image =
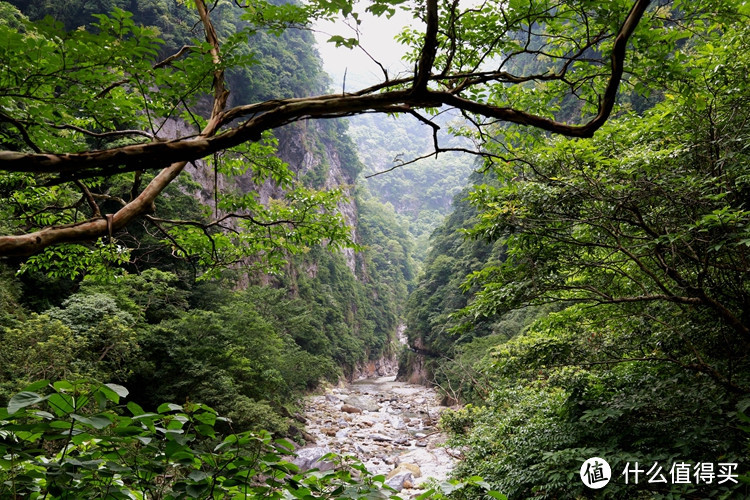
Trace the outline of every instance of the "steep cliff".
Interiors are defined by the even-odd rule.
[[[351,240],[362,247],[362,251],[309,248],[305,253],[287,256],[289,264],[272,276],[233,263],[234,281],[227,285],[240,290],[259,284],[276,288],[290,298],[305,304],[299,313],[314,326],[296,329],[288,334],[301,349],[331,361],[347,377],[390,366],[383,358],[393,355],[396,332],[406,295],[406,283],[412,276],[408,235],[394,215],[364,193],[355,190],[354,182],[362,167],[344,121],[301,121],[275,131],[277,154],[306,186],[316,189],[338,189],[344,193],[337,207],[351,231]],[[232,105],[267,99],[304,96],[323,92],[328,85],[328,77],[322,70],[312,36],[306,31],[287,30],[280,37],[260,31],[249,35],[236,50],[236,55],[247,59],[248,63],[226,74]],[[219,174],[214,163],[222,158],[209,158],[191,164],[181,185],[158,202],[161,217],[200,217],[202,211],[214,218],[222,213],[216,202],[229,192],[254,193],[261,203],[270,203],[282,193],[270,182],[254,183],[251,173],[229,177]],[[164,2],[129,2],[125,7],[133,11],[134,23],[156,27],[165,43],[159,50],[161,57],[174,53],[184,44],[201,38],[200,25],[195,25],[195,15],[183,4]],[[128,268],[129,273],[138,274],[151,267],[179,274],[187,290],[195,285],[189,281],[200,275],[195,259],[164,244],[164,236],[144,226],[128,227],[134,253],[142,260]],[[37,0],[29,2],[13,2],[33,20],[50,15],[70,31],[97,21],[93,15],[112,7],[72,1],[67,10]],[[186,103],[175,103],[174,118],[158,125],[160,138],[194,135],[206,107],[199,99],[187,112]],[[226,39],[242,31],[247,25],[242,19],[242,9],[226,1],[215,5],[216,28],[220,38]],[[214,306],[210,301],[195,300],[207,310]],[[175,264],[171,254],[179,254],[183,261]],[[190,205],[190,214],[180,211]],[[148,238],[148,248],[140,243]]]
[[[401,319],[407,294],[407,284],[414,276],[410,238],[404,224],[398,220],[392,208],[384,206],[363,191],[355,188],[354,181],[362,166],[347,134],[345,122],[305,122],[286,127],[277,132],[279,156],[311,187],[343,190],[346,197],[337,205],[351,231],[352,239],[362,248],[357,252],[350,248],[330,251],[324,248],[312,248],[304,254],[292,257],[282,274],[274,276],[240,272],[238,283],[240,288],[257,281],[285,289],[290,296],[302,299],[308,304],[317,327],[317,339],[298,339],[300,344],[314,354],[329,356],[341,367],[343,375],[349,379],[396,373],[398,348],[396,331]],[[212,168],[204,162],[196,162],[189,173],[200,186],[197,193],[203,206],[213,206],[216,191],[239,189],[244,192],[256,191],[264,202],[279,195],[278,189],[269,184],[256,186],[245,176],[229,180],[221,175],[215,176]]]

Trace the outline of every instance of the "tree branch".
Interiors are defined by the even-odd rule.
[[[419,93],[427,90],[427,85],[430,78],[436,55],[438,46],[437,37],[439,21],[438,12],[438,0],[426,0],[426,28],[424,42],[417,68],[413,86],[414,93]]]
[[[437,0],[427,0],[426,27],[424,47],[411,88],[405,90],[398,87],[399,82],[393,81],[369,88],[365,93],[276,100],[225,110],[228,94],[224,84],[224,71],[218,68],[213,75],[214,102],[208,122],[198,137],[129,145],[105,150],[74,153],[47,154],[0,151],[0,169],[7,171],[38,173],[57,173],[63,179],[79,179],[128,171],[152,169],[167,165],[140,194],[112,217],[112,229],[118,230],[139,215],[153,211],[155,198],[180,174],[187,162],[260,138],[262,133],[296,121],[317,118],[335,118],[365,112],[391,112],[395,109],[407,110],[447,105],[471,113],[574,137],[590,137],[608,118],[613,108],[618,86],[622,77],[626,45],[649,4],[649,0],[636,0],[616,37],[611,57],[611,73],[596,116],[583,125],[569,125],[523,111],[474,102],[449,92],[428,90],[427,83],[440,78],[431,76],[437,49]],[[34,233],[0,237],[0,255],[28,256],[56,243],[93,239],[107,233],[106,220],[92,219],[82,223],[43,229]],[[214,61],[219,68],[221,60],[219,44],[204,1],[197,0],[196,5]],[[245,122],[218,134],[219,128],[237,119],[248,117]],[[387,89],[380,93],[374,93],[379,89]]]
[[[58,243],[91,240],[121,229],[132,220],[145,213],[154,211],[154,203],[159,194],[179,175],[186,165],[188,161],[177,161],[162,170],[139,195],[114,214],[108,214],[107,218],[96,218],[80,223],[43,229],[33,233],[0,237],[0,255],[11,256],[25,256],[34,254],[51,245]],[[226,105],[228,94],[224,86],[224,70],[217,70],[214,75],[214,100],[211,117],[199,137],[206,138],[214,135],[220,123],[220,117]],[[220,63],[220,55],[218,41],[203,0],[196,0],[199,14],[206,30],[206,37],[212,47],[211,52],[216,64]],[[3,152],[0,152],[0,161],[3,157]],[[155,146],[160,143],[150,143]]]

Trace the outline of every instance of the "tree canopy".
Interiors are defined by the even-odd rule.
[[[750,318],[748,176],[748,23],[744,4],[727,2],[727,11],[708,16],[684,37],[668,64],[651,70],[648,88],[639,85],[621,99],[618,111],[591,139],[519,136],[510,128],[501,130],[493,147],[516,160],[492,163],[436,235],[423,279],[411,297],[409,340],[439,354],[424,364],[452,397],[477,404],[443,416],[443,425],[468,452],[458,469],[458,475],[480,475],[496,488],[514,498],[587,496],[588,490],[575,473],[587,456],[606,457],[614,475],[606,491],[607,498],[642,498],[747,497],[747,483],[738,478],[718,485],[694,477],[689,483],[657,484],[633,481],[626,464],[674,466],[684,463],[732,463],[739,470],[747,470]],[[463,226],[471,239],[461,241],[454,233]],[[456,293],[455,282],[463,279],[464,296]]]
[[[89,28],[67,31],[50,21],[0,25],[5,43],[0,56],[6,69],[0,77],[3,187],[13,222],[0,235],[0,256],[30,256],[54,244],[106,238],[138,218],[149,217],[156,201],[193,160],[222,157],[225,173],[237,174],[239,160],[250,158],[258,183],[274,182],[288,189],[293,183],[282,165],[270,161],[266,132],[303,120],[333,118],[368,112],[408,113],[437,128],[421,111],[446,106],[458,109],[482,137],[499,122],[509,122],[575,137],[589,137],[609,118],[627,64],[646,65],[677,41],[667,26],[677,21],[646,0],[608,2],[490,1],[464,7],[457,2],[431,0],[413,3],[380,0],[369,3],[365,10],[386,20],[398,7],[409,10],[422,28],[403,31],[404,58],[415,65],[412,74],[391,76],[384,71],[382,83],[353,92],[285,97],[253,102],[233,102],[225,75],[238,68],[254,68],[254,53],[245,49],[249,35],[309,27],[316,18],[343,18],[356,26],[360,16],[350,1],[277,4],[269,2],[238,3],[244,10],[244,23],[224,31],[215,29],[212,13],[202,0],[187,3],[204,36],[166,57],[159,57],[163,42],[155,28],[135,24],[128,13],[120,9],[95,15],[96,21]],[[346,231],[338,231],[332,200],[303,190],[285,202],[284,208],[264,206],[251,196],[233,200],[218,210],[214,219],[193,228],[196,233],[227,226],[228,219],[239,220],[250,235],[241,243],[259,253],[271,247],[324,240],[347,243]],[[116,179],[133,184],[127,197],[109,197],[101,186]],[[177,137],[164,132],[170,118],[181,118],[194,129]],[[579,113],[569,120],[559,120],[555,113],[563,99],[572,99]],[[358,39],[336,35],[330,42],[356,48]],[[280,233],[269,244],[257,246],[273,228]],[[166,230],[174,246],[188,243]],[[447,150],[435,140],[434,154]]]

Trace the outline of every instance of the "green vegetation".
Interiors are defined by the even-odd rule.
[[[11,398],[7,408],[0,409],[0,457],[0,493],[5,497],[97,499],[107,498],[120,499],[142,498],[166,500],[192,498],[299,498],[356,499],[387,498],[401,500],[385,482],[385,475],[372,476],[355,457],[326,454],[319,459],[321,469],[301,470],[293,462],[295,445],[286,439],[275,439],[267,432],[234,432],[223,435],[216,429],[228,420],[209,407],[201,403],[163,404],[154,411],[146,411],[136,403],[122,401],[130,394],[122,385],[97,383],[88,380],[48,382],[44,380],[31,385]],[[450,480],[426,491],[419,499],[447,499],[446,494],[460,495],[469,490],[486,490],[491,498],[506,500],[504,495],[488,489],[488,484],[475,477],[464,481]]]
[[[433,129],[409,116],[363,115],[350,118],[352,138],[357,145],[362,162],[366,165],[364,175],[368,176],[390,170],[387,174],[381,174],[362,180],[377,199],[393,206],[394,210],[408,223],[409,234],[416,240],[412,256],[419,264],[425,260],[430,243],[429,237],[451,210],[452,200],[466,184],[473,165],[471,158],[457,152],[444,152],[435,157],[425,158],[411,164],[400,166],[434,152]],[[444,147],[457,147],[466,146],[465,141],[441,131],[440,137]],[[455,116],[453,120],[444,118],[438,121],[445,130],[459,119]]]
[[[303,394],[326,382],[348,376],[362,363],[395,352],[393,342],[413,274],[408,237],[394,217],[366,195],[351,195],[349,185],[362,167],[342,121],[330,121],[312,127],[290,126],[212,158],[168,185],[146,219],[112,231],[97,241],[54,245],[35,255],[3,264],[0,291],[0,335],[5,347],[0,355],[0,401],[7,402],[12,395],[37,379],[97,379],[130,386],[133,403],[156,408],[163,402],[201,401],[231,420],[234,431],[263,430],[299,438],[299,430],[290,424]],[[170,108],[168,103],[187,99],[186,86],[210,91],[212,62],[200,51],[175,61],[167,77],[154,71],[151,58],[166,56],[184,43],[199,43],[184,28],[195,13],[186,6],[136,3],[132,14],[117,9],[110,17],[99,14],[93,4],[80,8],[57,12],[51,3],[35,2],[22,6],[32,20],[51,14],[60,25],[49,20],[31,24],[8,4],[2,4],[9,23],[1,26],[9,35],[4,54],[16,73],[4,75],[7,90],[28,63],[70,68],[65,77],[81,84],[69,94],[44,87],[54,79],[22,80],[35,107],[14,106],[40,122],[23,129],[41,146],[60,113],[76,117],[76,127],[104,127],[120,113],[127,127],[152,126],[160,108],[180,127],[177,117],[204,123],[206,96],[196,95],[195,107]],[[292,30],[279,36],[249,29],[239,10],[221,2],[216,30],[236,49],[226,65],[234,99],[279,98],[306,95],[327,85],[308,32]],[[75,193],[81,183],[49,183],[50,175],[5,173],[0,178],[2,232],[7,234],[59,222],[81,222],[93,206],[103,215],[132,199],[156,176],[146,170],[88,179],[82,195]],[[139,54],[146,75],[159,90],[142,114],[143,96],[124,91],[117,79],[138,68],[126,67]],[[69,133],[56,138],[59,147],[107,147],[136,140]],[[87,119],[81,115],[89,87],[112,85],[108,101],[95,104],[112,112]],[[42,55],[39,60],[12,63],[11,51],[31,45]],[[17,127],[5,120],[0,128],[5,148],[17,147]],[[81,65],[85,60],[109,68],[106,82],[101,80]],[[345,226],[341,210],[348,209],[356,230]],[[356,240],[365,252],[341,251]],[[39,95],[49,92],[49,99],[35,99],[30,93],[34,84]],[[288,59],[298,66],[285,65],[286,74],[273,67]],[[122,48],[114,60],[106,43]],[[152,26],[154,8],[165,17]],[[242,214],[234,223],[227,216]]]
[[[512,128],[499,131],[505,154],[516,154],[519,161],[493,162],[485,184],[477,183],[433,240],[433,251],[412,299],[409,315],[410,340],[425,350],[442,354],[426,363],[434,379],[450,396],[474,404],[443,415],[442,424],[469,453],[454,473],[459,477],[478,474],[511,498],[581,498],[591,494],[577,475],[587,457],[604,457],[612,468],[612,481],[601,491],[605,498],[744,498],[747,494],[748,445],[747,415],[750,404],[750,367],[748,363],[749,225],[747,88],[741,83],[748,70],[746,17],[729,15],[697,21],[702,35],[683,39],[667,66],[645,68],[630,81],[634,89],[646,92],[637,77],[649,77],[649,92],[662,97],[638,112],[627,104],[590,140],[519,136]],[[736,464],[733,480],[705,482],[693,478],[680,485],[669,479],[670,467],[681,462],[692,468],[697,464]],[[625,484],[624,469],[638,462],[643,469],[638,484]],[[652,483],[646,473],[657,462],[669,481]],[[462,240],[455,235],[464,227],[470,239]],[[462,296],[455,286],[469,270],[462,287]]]
[[[37,379],[90,377],[130,385],[134,402],[154,408],[164,401],[202,401],[233,420],[234,429],[264,429],[282,433],[291,432],[288,417],[297,411],[298,398],[325,380],[334,381],[351,373],[360,363],[394,353],[395,333],[407,294],[406,284],[412,273],[405,230],[374,200],[360,202],[361,238],[366,252],[353,258],[362,279],[357,278],[347,265],[343,255],[316,248],[293,260],[284,272],[271,280],[271,285],[249,284],[241,291],[230,291],[228,280],[192,282],[188,272],[181,278],[173,272],[150,268],[134,275],[119,267],[72,284],[67,274],[52,278],[30,270],[19,277],[3,274],[3,338],[1,399],[7,400],[14,392]],[[47,296],[45,287],[55,292]]]
[[[0,495],[35,498],[382,498],[390,492],[345,456],[331,473],[301,472],[284,460],[292,441],[303,436],[293,417],[306,393],[354,372],[360,364],[396,353],[395,333],[406,316],[411,347],[401,358],[403,369],[421,370],[453,400],[470,404],[444,414],[441,424],[465,454],[452,482],[428,491],[423,498],[505,498],[566,498],[592,497],[576,474],[584,459],[598,455],[610,461],[614,478],[601,496],[608,498],[740,498],[748,496],[750,377],[750,208],[749,22],[745,2],[696,2],[492,0],[471,8],[433,0],[414,5],[400,1],[283,3],[123,1],[37,1],[0,5],[0,257],[0,402]],[[399,36],[415,72],[354,93],[322,95],[328,85],[305,28],[318,18],[357,23],[360,8],[385,18],[403,6],[419,21]],[[700,481],[625,484],[621,472],[634,463],[664,467],[737,464],[737,477]],[[434,151],[431,167],[403,166],[354,190],[355,178]],[[340,118],[371,112],[408,114],[423,125],[421,135],[391,120],[361,118],[350,126]],[[431,140],[445,114],[466,119],[457,139]],[[476,143],[482,165],[451,155]],[[330,42],[355,48],[359,41],[334,34]],[[433,233],[452,198],[454,212]],[[361,150],[365,167],[348,135],[350,129]]]
[[[3,497],[101,499],[147,498],[152,499],[207,498],[355,498],[389,497],[384,476],[370,476],[361,465],[350,457],[325,456],[325,460],[336,463],[334,470],[301,472],[290,460],[295,446],[284,439],[274,439],[266,432],[243,432],[221,435],[215,429],[228,421],[207,405],[196,403],[160,405],[155,412],[146,411],[136,403],[122,401],[128,394],[127,388],[116,384],[101,384],[85,381],[49,383],[45,380],[28,387],[11,398],[7,409],[0,410],[0,452],[3,458],[0,474],[0,493]]]

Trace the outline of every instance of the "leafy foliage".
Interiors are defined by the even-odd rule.
[[[233,433],[223,436],[217,433],[215,425],[226,420],[205,404],[161,404],[155,412],[147,412],[134,402],[122,403],[128,392],[123,386],[82,381],[60,381],[50,384],[44,379],[12,397],[7,408],[0,410],[0,448],[3,464],[0,470],[0,494],[33,498],[155,498],[164,499],[191,498],[312,498],[386,498],[390,496],[384,476],[370,476],[361,464],[349,457],[325,456],[326,460],[337,463],[333,470],[320,472],[316,469],[302,472],[290,461],[295,447],[284,439],[273,440],[268,433]]]
[[[148,5],[141,5],[135,16],[114,6],[112,15],[94,14],[83,29],[71,30],[50,18],[19,28],[7,25],[0,27],[8,40],[0,57],[14,70],[5,73],[0,84],[0,103],[6,111],[0,132],[7,150],[30,148],[35,151],[78,151],[141,143],[144,139],[169,138],[187,133],[180,126],[200,129],[207,123],[201,114],[202,96],[210,92],[211,76],[217,70],[206,42],[191,41],[183,57],[156,60],[166,45],[157,28],[142,24],[154,20]],[[353,245],[336,205],[345,197],[341,189],[317,190],[298,182],[295,172],[277,157],[278,142],[269,132],[261,138],[215,155],[205,168],[213,169],[227,187],[220,196],[215,185],[213,211],[175,210],[176,201],[188,192],[206,188],[193,184],[185,173],[158,208],[152,206],[145,230],[131,226],[99,240],[95,245],[68,244],[37,254],[26,263],[26,268],[75,278],[83,274],[101,273],[130,259],[129,248],[161,243],[195,267],[212,272],[251,257],[256,266],[278,271],[287,256],[325,240],[331,248]],[[2,174],[0,181],[0,195],[5,235],[57,224],[74,224],[120,208],[139,195],[143,185],[156,177],[147,173],[119,174],[115,168],[86,181],[54,180],[48,174]],[[326,85],[317,59],[305,48],[310,36],[287,34],[282,39],[252,30],[231,5],[221,3],[222,21],[216,28],[226,39],[222,64],[238,98],[253,100],[305,95]],[[286,73],[268,66],[282,60],[297,61],[301,67]],[[37,4],[25,6],[33,18],[40,17],[52,6]],[[180,21],[188,15],[181,9],[170,12],[159,6],[162,15]],[[273,195],[261,198],[258,192],[265,184],[273,189]],[[263,86],[273,90],[270,95],[263,94]],[[344,153],[346,140],[337,140]],[[33,59],[20,56],[29,53],[38,54]],[[159,240],[150,235],[155,231],[161,233]]]
[[[604,492],[610,498],[726,498],[747,496],[747,484],[728,481],[722,484],[625,484],[621,475],[626,463],[719,462],[737,463],[740,473],[747,468],[747,434],[741,430],[750,386],[747,346],[747,218],[746,91],[740,90],[748,62],[745,52],[747,24],[731,17],[705,25],[700,37],[686,41],[673,57],[688,65],[659,73],[664,99],[638,114],[624,110],[590,141],[547,139],[528,149],[520,162],[494,164],[500,184],[478,186],[469,197],[479,213],[471,235],[506,245],[506,258],[470,275],[463,287],[474,295],[458,319],[466,324],[455,332],[470,331],[477,318],[496,318],[523,307],[554,306],[511,340],[492,348],[474,367],[482,370],[490,390],[483,406],[444,415],[443,425],[453,433],[455,443],[471,450],[459,468],[458,475],[480,474],[513,498],[579,496],[587,495],[576,473],[586,457],[606,457],[616,477]]]

